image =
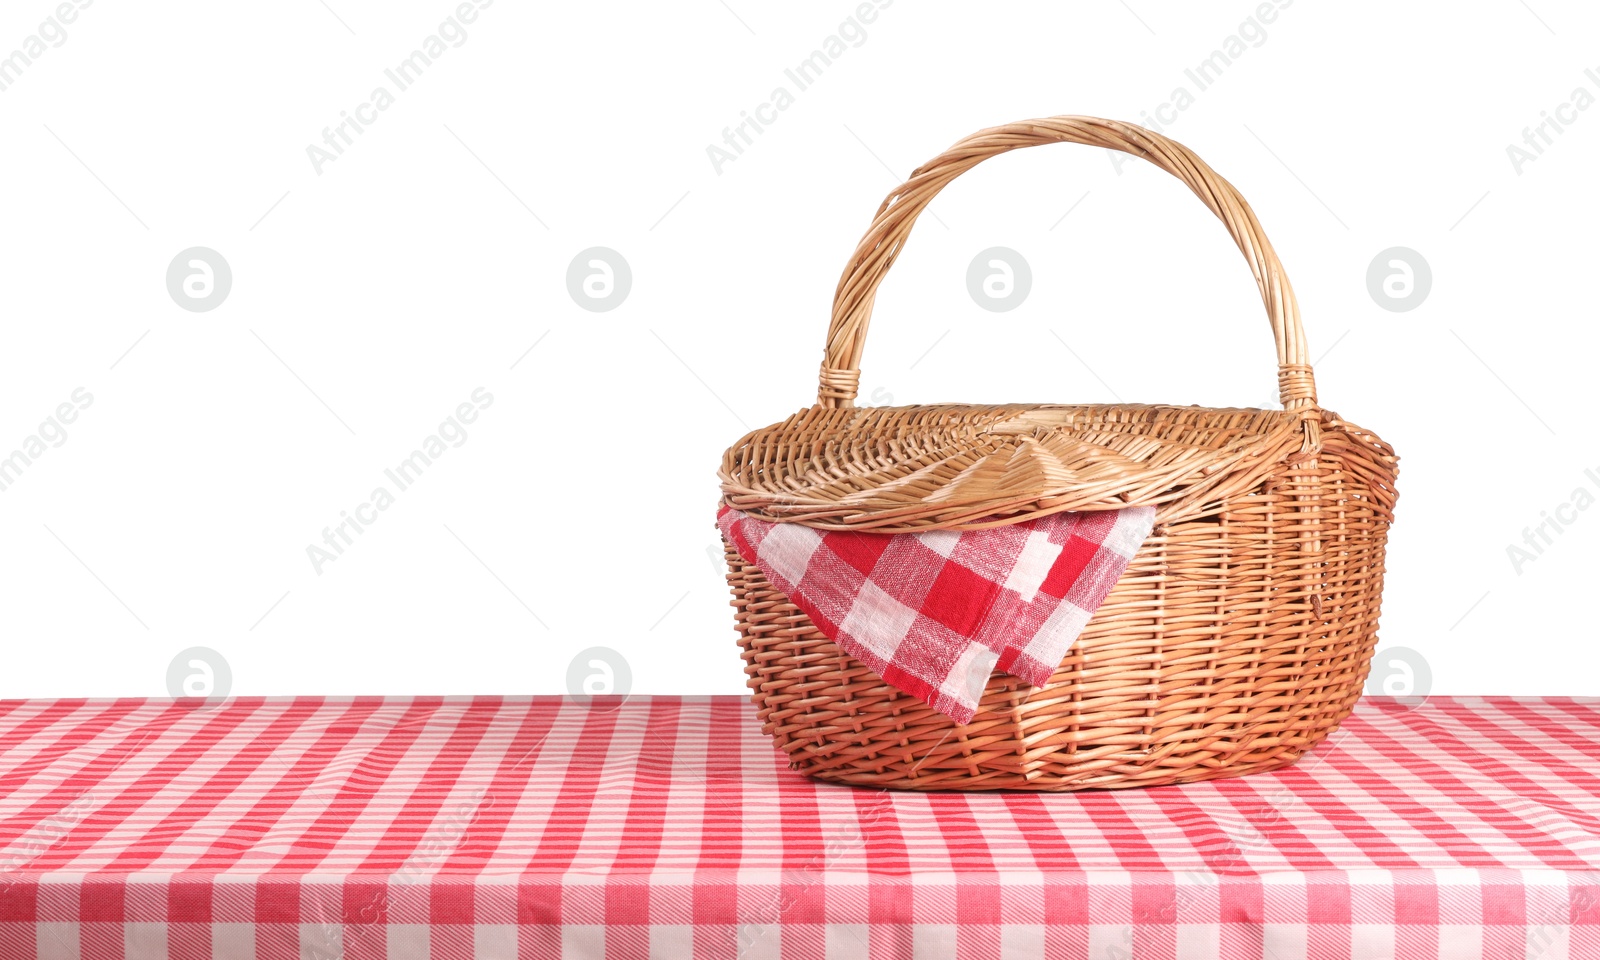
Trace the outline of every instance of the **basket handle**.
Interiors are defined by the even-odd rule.
[[[1182,180],[1224,224],[1249,263],[1268,313],[1277,347],[1280,400],[1286,410],[1299,413],[1306,433],[1305,450],[1315,450],[1320,444],[1315,386],[1296,300],[1281,263],[1249,205],[1230,184],[1182,144],[1144,128],[1121,122],[1082,116],[1061,116],[997,126],[971,134],[913,172],[908,181],[887,195],[839,281],[819,382],[818,405],[826,407],[852,407],[859,387],[859,364],[877,289],[904,244],[917,217],[946,184],[985,159],[1018,148],[1067,141],[1112,149],[1144,158]]]

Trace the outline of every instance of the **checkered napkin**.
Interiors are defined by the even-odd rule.
[[[905,534],[824,531],[794,523],[769,523],[725,506],[719,510],[718,525],[727,541],[812,620],[819,630],[893,686],[920,699],[959,723],[970,722],[991,672],[998,669],[1038,687],[1046,684],[1153,526],[1154,507],[1058,514],[997,528]]]

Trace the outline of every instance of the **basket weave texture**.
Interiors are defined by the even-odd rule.
[[[1058,117],[991,128],[967,137],[919,170],[885,199],[838,285],[815,406],[744,437],[726,452],[720,471],[723,503],[765,520],[884,533],[995,527],[1058,512],[1157,506],[1156,527],[1047,685],[1035,688],[1007,675],[992,675],[973,721],[962,726],[889,685],[835,644],[730,546],[726,553],[746,674],[765,730],[801,772],[824,780],[891,788],[1064,790],[1164,785],[1268,770],[1290,764],[1340,725],[1361,693],[1374,648],[1398,458],[1384,441],[1319,406],[1293,290],[1256,217],[1234,188],[1184,146],[1138,126],[1088,117]],[[1277,344],[1281,411],[1129,404],[854,407],[861,354],[876,291],[919,214],[945,184],[990,155],[1054,141],[1083,143],[1141,156],[1184,181],[1226,226],[1257,280]]]

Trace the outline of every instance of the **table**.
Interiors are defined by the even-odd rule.
[[[212,703],[137,699],[0,702],[0,958],[312,958],[734,957],[1189,958],[1600,958],[1600,699],[1433,698],[1421,703],[1367,698],[1341,730],[1295,767],[1269,775],[1142,790],[1047,795],[894,793],[815,783],[792,773],[761,733],[751,705],[742,697],[467,698],[240,698]]]

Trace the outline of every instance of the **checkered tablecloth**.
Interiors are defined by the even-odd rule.
[[[788,772],[743,698],[525,699],[238,699],[204,707],[152,700],[0,702],[0,959],[17,958],[373,958],[663,957],[668,958],[1277,958],[1598,958],[1600,947],[1600,700],[1433,699],[1419,705],[1369,698],[1331,739],[1297,766],[1275,774],[1156,789],[1055,795],[890,793],[813,783]]]

